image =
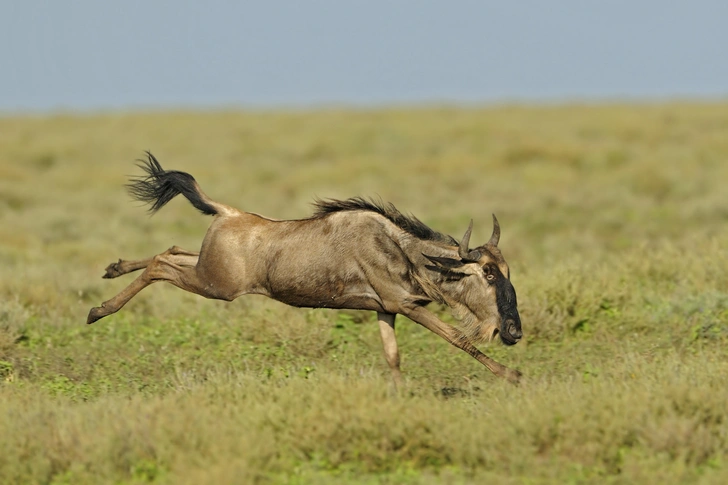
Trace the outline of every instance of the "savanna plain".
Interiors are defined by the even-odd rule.
[[[0,484],[415,483],[728,483],[728,103],[717,103],[407,108],[281,112],[163,112],[0,117]],[[525,375],[517,387],[495,377],[471,357],[401,316],[396,324],[406,385],[395,393],[383,355],[374,313],[291,308],[263,297],[247,296],[230,303],[206,300],[163,283],[150,286],[116,314],[87,327],[86,312],[130,284],[134,275],[103,281],[103,268],[117,260],[149,257],[175,245],[196,251],[211,220],[179,196],[152,218],[124,192],[128,175],[141,174],[132,162],[151,149],[165,168],[191,172],[212,199],[275,218],[308,217],[314,197],[378,196],[438,230],[460,238],[473,217],[472,246],[488,240],[493,212],[503,228],[500,244],[518,294],[524,339],[512,348],[494,342],[479,345],[485,353]],[[456,325],[446,307],[431,306],[444,321]]]

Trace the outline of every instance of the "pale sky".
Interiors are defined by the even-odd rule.
[[[728,0],[669,2],[655,0],[481,1],[312,0],[308,1],[207,1],[0,0],[0,113],[159,108],[312,107],[334,105],[374,106],[383,104],[544,102],[684,98],[726,99],[728,95]]]

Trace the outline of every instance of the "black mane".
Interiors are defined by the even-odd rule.
[[[335,212],[362,210],[374,212],[382,215],[404,231],[420,239],[433,241],[451,245],[458,245],[457,241],[450,236],[438,232],[430,228],[414,216],[407,216],[403,214],[391,203],[385,203],[381,201],[368,200],[362,197],[354,197],[346,200],[326,199],[328,200],[317,200],[313,203],[316,209],[313,218],[319,218]]]

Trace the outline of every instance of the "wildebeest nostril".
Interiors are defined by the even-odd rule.
[[[520,339],[522,336],[522,331],[516,327],[515,323],[513,322],[512,321],[508,327],[508,333],[515,339]]]

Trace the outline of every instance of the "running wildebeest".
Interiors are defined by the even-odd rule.
[[[432,230],[416,218],[403,215],[394,206],[357,198],[316,202],[316,211],[310,218],[299,220],[276,220],[245,212],[210,199],[190,174],[179,171],[166,171],[149,151],[146,160],[139,160],[145,176],[133,177],[127,186],[134,199],[151,204],[150,210],[153,214],[179,193],[203,214],[215,216],[198,252],[187,251],[176,246],[151,258],[131,261],[121,260],[108,266],[104,278],[113,278],[141,269],[146,270],[118,295],[90,310],[87,323],[92,323],[119,310],[142,289],[155,282],[166,281],[182,289],[208,298],[231,301],[244,294],[261,294],[292,306],[301,307],[370,310],[377,312],[384,353],[396,385],[401,382],[399,353],[395,337],[395,316],[401,313],[474,357],[496,375],[517,383],[521,373],[500,364],[479,351],[473,343],[499,337],[504,344],[513,345],[521,339],[522,333],[515,292],[510,280],[509,268],[498,247],[500,227],[494,215],[492,235],[487,243],[474,249],[469,249],[472,221],[460,243],[451,237]],[[448,305],[461,320],[461,329],[445,324],[424,307],[433,301]]]

